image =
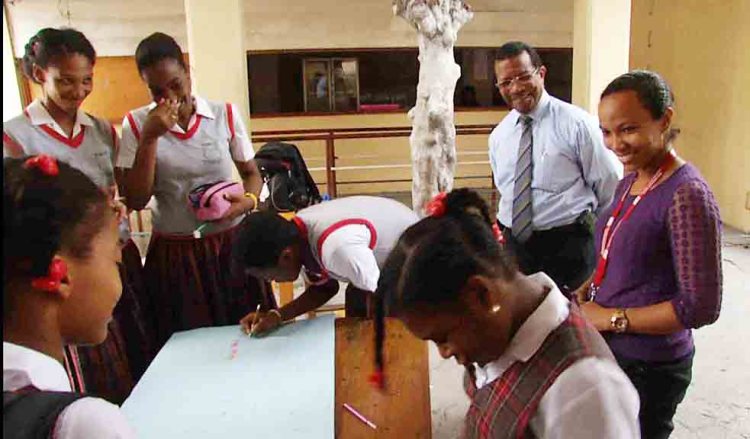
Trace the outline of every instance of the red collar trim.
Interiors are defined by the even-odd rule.
[[[186,133],[181,133],[170,129],[169,132],[177,138],[181,140],[187,140],[194,136],[198,129],[203,118],[201,115],[196,113],[196,120],[194,124],[190,127]]]
[[[43,131],[51,137],[61,142],[70,147],[74,148],[78,148],[82,143],[84,139],[85,135],[85,125],[80,125],[81,130],[75,137],[69,138],[61,134],[55,130],[48,124],[41,124],[43,125],[38,125]],[[25,109],[24,112],[25,116],[31,120],[29,113]]]
[[[291,219],[299,231],[302,237],[307,241],[308,237],[308,230],[306,224],[297,216],[296,216]]]

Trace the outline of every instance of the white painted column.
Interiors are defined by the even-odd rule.
[[[243,46],[243,0],[185,0],[185,6],[189,55],[193,92],[207,99],[221,102],[228,101],[236,104],[247,123],[249,116],[249,97],[246,53]]]
[[[629,65],[631,0],[574,0],[573,47],[574,45],[573,62],[572,102],[596,115],[600,94],[608,83],[617,76],[628,71]]]

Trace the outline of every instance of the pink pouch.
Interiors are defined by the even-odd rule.
[[[209,221],[216,220],[222,217],[232,204],[223,197],[228,194],[239,195],[243,195],[245,192],[243,185],[237,182],[219,181],[212,183],[204,184],[193,189],[188,195],[188,201],[190,206],[195,213],[198,220],[203,221]]]

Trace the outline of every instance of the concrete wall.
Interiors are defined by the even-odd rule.
[[[187,40],[184,0],[67,0],[63,1],[51,0],[21,0],[12,5],[5,1],[12,26],[16,58],[22,57],[25,43],[42,27],[52,27],[71,26],[83,32],[92,42],[99,56],[132,56],[140,40],[157,30],[173,36],[186,52]]]
[[[244,0],[244,46],[246,50],[274,50],[315,48],[416,47],[416,33],[401,19],[393,16],[390,0],[362,0],[350,1],[328,0]],[[174,36],[183,48],[187,51],[187,37],[184,0],[71,0],[59,2],[55,0],[24,0],[8,6],[14,34],[16,57],[22,56],[24,43],[42,27],[72,25],[86,34],[92,41],[100,56],[132,56],[140,39],[155,31],[161,31]],[[468,2],[475,12],[475,18],[461,30],[458,42],[459,46],[497,46],[510,39],[523,39],[535,45],[549,47],[572,47],[573,0],[475,0]]]
[[[750,29],[747,25],[750,20],[750,0],[633,0],[630,68],[647,68],[661,73],[673,87],[676,98],[676,124],[683,130],[676,142],[676,148],[682,156],[696,165],[707,179],[719,203],[723,220],[728,224],[746,232],[750,230],[750,127],[747,107],[750,102],[750,88],[746,85],[750,74]]]
[[[270,50],[308,48],[416,47],[416,34],[403,19],[393,16],[390,0],[361,0],[351,1],[329,0],[317,0],[313,2],[297,0],[268,1],[264,0],[245,0],[245,47],[249,50]],[[460,31],[457,46],[498,46],[509,39],[521,39],[535,45],[549,47],[572,47],[573,0],[468,0],[475,14],[473,19]]]

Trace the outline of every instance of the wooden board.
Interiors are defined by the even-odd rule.
[[[348,318],[336,320],[335,361],[335,425],[336,437],[342,439],[431,438],[431,416],[429,384],[428,350],[425,342],[414,337],[398,320],[388,319],[386,325],[386,346],[384,351],[387,388],[383,391],[377,390],[367,380],[373,369],[374,329],[372,320]],[[360,421],[343,408],[343,403],[348,403],[378,427],[376,431]]]

